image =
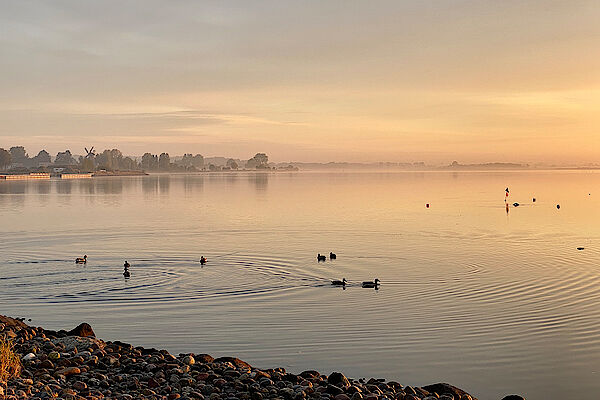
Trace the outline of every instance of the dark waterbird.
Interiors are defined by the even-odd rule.
[[[380,280],[376,278],[374,281],[363,281],[362,283],[362,287],[365,288],[378,288]]]
[[[521,205],[517,202],[516,202],[512,204],[514,205],[512,206],[517,207]]]
[[[336,286],[345,286],[347,282],[345,278],[344,277],[341,281],[339,280],[335,280],[331,281],[331,285]]]
[[[335,253],[331,252],[330,253],[329,258],[332,260],[336,259],[337,257]]]
[[[207,259],[203,256],[201,256],[200,261],[200,262],[203,266],[207,261]]]
[[[124,264],[124,269],[123,276],[127,278],[131,276],[131,274],[129,270],[130,265],[127,260]]]
[[[326,256],[319,253],[317,257],[318,262],[322,262],[326,261]]]
[[[583,248],[585,247],[577,247],[577,250],[581,250],[580,251],[585,249]]]
[[[87,261],[87,255],[84,255],[83,258],[76,258],[75,263],[80,264],[85,264]]]

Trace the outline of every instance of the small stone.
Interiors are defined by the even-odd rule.
[[[32,353],[29,353],[22,357],[22,361],[30,361],[36,358],[36,355]]]
[[[334,399],[337,400],[350,400],[350,397],[348,395],[341,393],[343,394],[340,394],[336,395]]]
[[[195,359],[191,355],[187,355],[189,356],[184,357],[182,361],[184,364],[190,366],[195,364]]]
[[[87,384],[81,381],[77,381],[72,385],[73,389],[74,389],[78,391],[82,391],[88,388]]]
[[[56,351],[53,351],[48,354],[48,359],[53,360],[58,360],[60,357],[60,353]]]
[[[335,396],[343,392],[343,390],[335,385],[330,384],[325,388],[326,392],[330,394]]]
[[[66,377],[73,375],[77,375],[81,373],[81,372],[80,368],[76,367],[69,367],[61,370],[57,371],[56,375],[62,375]]]

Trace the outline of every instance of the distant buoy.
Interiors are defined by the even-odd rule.
[[[426,205],[426,208],[429,208],[430,206],[430,205],[428,202]]]
[[[556,206],[557,209],[560,209],[560,205],[558,203]]]

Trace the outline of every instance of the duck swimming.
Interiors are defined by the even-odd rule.
[[[335,280],[331,281],[331,285],[336,286],[345,286],[347,282],[345,278],[342,279],[344,280]]]
[[[124,264],[124,269],[123,276],[127,278],[131,276],[131,274],[129,270],[130,265],[127,260]]]
[[[207,261],[207,259],[203,256],[201,256],[200,261],[200,262],[203,266]]]
[[[85,264],[87,261],[87,255],[84,255],[83,258],[76,258],[75,263],[80,264]]]
[[[336,259],[337,257],[335,253],[331,252],[330,253],[329,258],[332,260]]]
[[[362,283],[362,287],[365,288],[377,288],[379,285],[380,280],[376,278],[374,281],[363,281]]]
[[[322,262],[326,261],[326,257],[325,255],[321,255],[320,252],[317,257],[318,262],[324,261]]]

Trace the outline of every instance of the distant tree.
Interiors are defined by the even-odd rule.
[[[61,152],[57,153],[54,164],[59,165],[72,165],[76,164],[76,162],[71,153],[70,150],[66,150],[65,152]]]
[[[103,169],[111,170],[115,170],[122,169],[122,164],[123,156],[120,150],[116,149],[111,150],[107,149],[100,154],[96,155],[95,160],[98,166]]]
[[[213,172],[217,170],[217,167],[213,164],[209,164],[208,168],[209,170],[209,171]]]
[[[193,166],[200,169],[204,167],[204,157],[200,154],[196,154],[193,158]]]
[[[127,171],[136,170],[138,167],[137,162],[131,158],[130,157],[126,157],[121,160],[120,167],[123,170],[129,170]]]
[[[51,157],[49,153],[45,150],[41,150],[32,160],[34,166],[38,166],[51,163]]]
[[[149,171],[158,169],[158,165],[159,163],[158,158],[157,156],[147,152],[142,156],[141,165],[142,169]]]
[[[185,167],[189,167],[193,166],[193,155],[190,153],[186,154],[184,154],[179,164],[185,166]]]
[[[257,153],[254,157],[248,160],[246,164],[246,168],[250,168],[263,169],[268,168],[268,156],[264,153]]]
[[[0,168],[9,167],[12,162],[12,157],[11,153],[3,148],[0,148]]]
[[[164,171],[168,171],[170,167],[170,157],[168,153],[161,153],[159,157],[159,163],[158,161],[159,167],[159,169]]]
[[[13,164],[14,163],[19,163],[25,165],[29,162],[29,157],[24,147],[22,146],[12,146],[9,151],[11,155]]]
[[[80,157],[80,167],[83,172],[91,172],[95,171],[95,169],[94,160],[90,157]]]
[[[236,161],[232,159],[228,159],[230,160],[227,160],[226,166],[232,169],[233,170],[237,170],[239,166],[238,165]]]

